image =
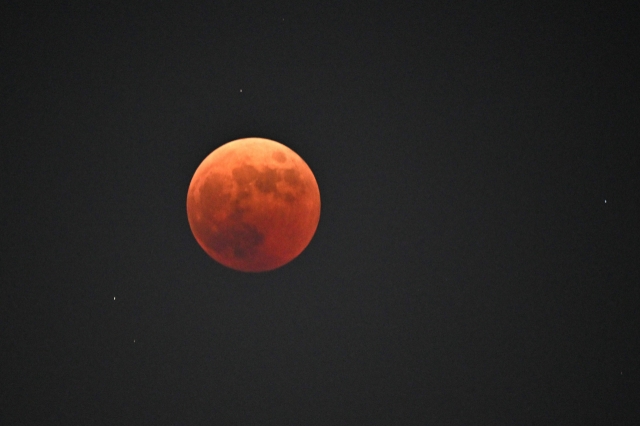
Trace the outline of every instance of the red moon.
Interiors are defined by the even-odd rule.
[[[245,272],[259,272],[273,270],[288,263],[299,255],[308,245],[316,231],[320,214],[320,193],[315,177],[307,164],[294,151],[275,141],[259,138],[246,138],[230,142],[214,150],[198,167],[191,181],[187,196],[187,214],[190,227],[196,240],[208,255],[221,264],[233,269]]]

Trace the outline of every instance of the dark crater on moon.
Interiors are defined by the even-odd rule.
[[[289,202],[295,200],[295,193],[293,192],[300,192],[304,189],[302,183],[299,171],[293,168],[283,170],[279,169],[266,167],[261,171],[251,165],[246,164],[232,170],[232,176],[238,186],[239,193],[250,193],[252,184],[259,192],[267,194],[273,194],[273,197],[282,198]],[[278,190],[277,183],[283,181],[294,191],[290,191],[282,192]]]
[[[272,153],[272,156],[277,162],[282,163],[286,161],[286,157],[285,154],[280,151],[279,151]]]
[[[256,227],[250,224],[242,222],[235,222],[230,226],[222,227],[217,231],[209,232],[205,243],[214,251],[220,253],[225,253],[231,250],[236,258],[244,258],[252,255],[256,252],[258,247],[264,242],[264,235],[258,231]]]

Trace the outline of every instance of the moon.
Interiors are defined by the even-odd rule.
[[[190,227],[197,242],[209,256],[226,267],[245,272],[261,272],[276,269],[292,261],[308,246],[317,229],[320,215],[320,193],[315,177],[307,164],[294,151],[282,144],[272,140],[254,137],[231,141],[219,147],[205,158],[194,173],[187,193],[187,214]]]

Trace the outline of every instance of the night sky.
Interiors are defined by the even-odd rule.
[[[54,2],[46,6],[6,1],[0,11],[0,174],[1,190],[0,315],[0,424],[5,425],[475,425],[525,425],[640,424],[640,219],[638,83],[640,8],[608,1],[604,8],[588,2],[419,2],[203,2],[198,6],[160,2]],[[212,150],[231,140],[252,136],[274,139],[296,151],[315,172],[323,206],[315,238],[298,258],[276,271],[251,275],[225,268],[207,256],[192,236],[186,216],[186,195],[193,172]]]

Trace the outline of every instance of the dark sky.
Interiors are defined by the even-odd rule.
[[[50,424],[195,425],[307,425],[640,424],[640,323],[638,101],[638,7],[559,2],[404,2],[210,2],[194,5],[137,1],[37,6],[6,1],[0,12],[1,119],[1,164],[0,423],[7,425]],[[282,269],[260,274],[239,273],[217,264],[195,243],[186,218],[186,194],[192,174],[207,154],[228,141],[250,136],[268,137],[291,147],[312,167],[320,188],[323,208],[317,233],[303,254]]]

